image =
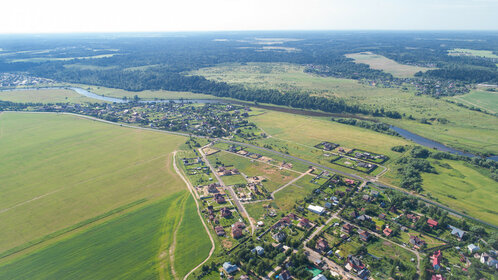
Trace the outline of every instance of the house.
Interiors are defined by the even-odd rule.
[[[324,206],[325,208],[329,209],[333,206],[332,205],[330,202],[326,202]]]
[[[216,234],[219,236],[224,236],[225,234],[225,232],[222,226],[216,226],[215,229]]]
[[[350,255],[347,258],[347,264],[355,271],[360,271],[366,268],[365,267],[365,266],[358,257]]]
[[[382,213],[378,215],[378,218],[381,219],[385,219],[386,218],[386,214]]]
[[[352,218],[356,218],[358,216],[358,212],[357,214],[356,210],[354,210],[350,213],[350,217]]]
[[[370,196],[366,194],[362,196],[362,199],[367,202],[370,202]]]
[[[231,274],[237,271],[238,269],[238,267],[237,266],[232,264],[229,262],[225,262],[223,265],[223,269],[227,274]]]
[[[438,222],[432,219],[428,219],[427,222],[427,223],[431,228],[436,227],[438,226]]]
[[[301,218],[298,224],[298,226],[299,226],[303,228],[307,228],[311,227],[310,221],[306,218]]]
[[[226,202],[226,201],[223,195],[217,193],[217,194],[214,195],[214,197],[215,201],[219,204],[222,204]]]
[[[218,191],[218,189],[217,189],[220,185],[217,183],[211,183],[213,184],[209,184],[208,187],[208,192],[211,193],[217,193]]]
[[[327,278],[321,274],[320,274],[316,275],[316,276],[311,279],[313,280],[327,280]]]
[[[393,232],[392,229],[391,229],[387,227],[383,230],[384,235],[387,237],[389,237],[392,233]]]
[[[261,255],[264,253],[264,248],[260,246],[257,246],[250,251],[253,253],[255,253],[260,256]]]
[[[480,262],[484,264],[487,264],[490,258],[490,256],[486,253],[482,253],[480,257]]]
[[[318,206],[312,205],[311,204],[306,208],[310,211],[316,214],[321,215],[324,213],[325,213],[325,208],[321,207],[322,206]]]
[[[316,247],[317,250],[320,251],[324,252],[325,251],[329,248],[329,244],[328,243],[325,239],[321,238],[317,241],[315,248]]]
[[[242,277],[241,275],[239,279],[242,280],[250,280],[249,276],[245,275],[242,275]]]
[[[220,209],[221,216],[225,218],[227,218],[231,216],[232,214],[232,213],[229,208],[225,207],[224,207]]]
[[[432,275],[431,278],[431,280],[445,280],[447,279],[440,274],[435,274],[437,275]]]
[[[433,253],[434,254],[430,257],[431,259],[431,263],[433,267],[435,270],[439,270],[441,267],[442,254],[441,250],[438,250]]]
[[[368,269],[365,268],[365,269],[360,270],[358,273],[358,277],[362,279],[368,279],[368,275],[369,273]]]
[[[243,235],[243,231],[241,229],[234,227],[232,227],[231,233],[233,238],[236,239],[241,238]]]
[[[355,184],[355,181],[351,179],[345,179],[344,182],[349,185],[351,185]]]
[[[379,193],[378,191],[374,190],[373,189],[370,193],[372,196],[377,197],[378,197]]]
[[[413,222],[417,222],[420,218],[420,216],[414,214],[408,213],[410,214],[406,214],[406,217],[412,221]]]
[[[356,218],[356,219],[360,221],[368,221],[372,219],[367,215],[361,215]]]
[[[286,236],[285,232],[281,231],[280,231],[276,233],[272,236],[274,240],[280,243],[281,242],[285,241],[286,237]]]
[[[344,224],[341,230],[343,232],[349,234],[352,232],[353,228],[354,227],[350,224]]]
[[[473,244],[470,244],[467,246],[470,254],[474,253],[480,250],[481,249],[477,246]]]
[[[461,241],[465,233],[464,231],[460,229],[450,225],[448,226],[451,230],[451,234],[455,236],[459,241]]]
[[[417,249],[423,248],[422,247],[426,244],[424,240],[421,239],[417,236],[412,235],[411,237],[410,235],[410,243]]]
[[[278,279],[281,280],[289,280],[291,279],[291,275],[290,274],[287,270],[283,270],[279,275]]]
[[[293,220],[298,220],[298,216],[297,215],[293,213],[290,213],[286,216]]]
[[[361,230],[358,230],[359,237],[361,241],[367,242],[370,236],[370,235],[367,231],[363,230],[359,229]]]

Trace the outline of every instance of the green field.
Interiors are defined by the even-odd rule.
[[[164,99],[216,99],[218,98],[212,95],[192,93],[193,92],[181,92],[161,90],[148,90],[135,92],[121,89],[100,87],[101,86],[93,86],[87,85],[75,84],[72,86],[77,86],[99,95],[104,95],[110,97],[121,98],[125,97],[129,99],[133,98],[136,94],[140,98],[145,100]]]
[[[96,102],[97,100],[83,96],[71,90],[59,89],[41,89],[37,90],[20,90],[4,91],[0,91],[0,100],[5,101],[16,102],[21,103],[25,102],[40,103],[75,103]]]
[[[457,48],[455,49],[449,50],[448,53],[449,55],[460,56],[475,56],[489,58],[494,58],[494,59],[498,58],[498,55],[494,54],[492,51],[486,50],[482,50],[464,49]]]
[[[454,209],[463,211],[470,215],[494,224],[498,226],[498,213],[496,210],[496,201],[498,201],[498,186],[496,182],[490,178],[482,174],[477,170],[468,166],[464,163],[455,161],[443,160],[442,163],[446,163],[450,165],[451,169],[444,168],[436,164],[433,164],[439,174],[433,174],[423,173],[423,188],[442,203]]]
[[[449,103],[442,99],[416,95],[411,87],[406,91],[394,88],[382,88],[361,84],[354,80],[315,76],[304,72],[304,66],[282,63],[248,63],[247,65],[233,64],[223,64],[213,67],[199,69],[190,73],[204,76],[208,79],[236,84],[242,84],[249,87],[269,89],[278,89],[283,92],[290,91],[300,92],[327,97],[334,96],[344,98],[348,103],[355,104],[359,103],[370,108],[383,108],[413,117],[418,120],[395,120],[387,118],[381,118],[382,121],[393,124],[422,136],[456,148],[476,152],[485,152],[498,154],[498,144],[496,140],[498,133],[498,124],[496,117],[473,111]],[[434,119],[431,125],[419,123],[421,118]],[[450,122],[443,124],[435,119],[445,119]],[[278,126],[278,122],[273,124]],[[269,133],[264,126],[265,131]]]
[[[468,106],[476,107],[487,111],[491,113],[498,113],[498,92],[492,92],[481,90],[474,90],[469,93],[464,95],[460,95],[452,97],[453,100],[464,104]]]
[[[401,64],[393,60],[380,55],[369,52],[364,52],[360,53],[347,54],[346,57],[354,59],[356,63],[361,63],[369,65],[373,69],[381,70],[385,72],[389,73],[396,77],[405,78],[414,77],[414,74],[420,71],[425,72],[434,68],[429,68],[409,65]]]
[[[12,248],[26,244],[55,232],[103,214],[141,199],[153,200],[168,195],[185,187],[171,167],[171,152],[183,142],[185,138],[153,132],[119,127],[67,115],[15,113],[1,113],[0,118],[0,157],[3,163],[0,167],[0,191],[2,195],[0,201],[0,254]]]
[[[0,279],[158,279],[162,273],[166,279],[172,279],[171,273],[166,265],[169,258],[160,253],[168,248],[172,241],[172,234],[181,214],[182,205],[187,194],[184,190],[157,202],[97,226],[9,263],[0,267]],[[206,253],[205,248],[190,244],[189,251],[194,247],[199,250],[199,254]],[[182,258],[188,257],[182,253]],[[193,267],[194,263],[189,264]]]

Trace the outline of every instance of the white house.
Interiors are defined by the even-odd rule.
[[[327,280],[327,278],[321,274],[320,274],[316,275],[316,276],[311,279],[313,280]]]
[[[324,208],[320,206],[310,205],[306,208],[310,211],[319,215],[323,215],[321,214],[325,213],[325,208]]]
[[[473,254],[474,253],[478,251],[479,251],[480,248],[477,246],[473,244],[472,244],[468,245],[468,247],[469,253]]]

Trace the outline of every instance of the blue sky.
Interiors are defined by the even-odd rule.
[[[0,33],[49,33],[84,32],[190,31],[229,30],[348,30],[352,29],[397,30],[498,30],[498,0],[338,0],[191,0],[161,0],[157,1],[147,0],[16,0],[12,1],[2,1],[0,13]]]

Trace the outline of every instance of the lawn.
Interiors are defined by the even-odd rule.
[[[475,56],[487,58],[492,58],[497,59],[498,55],[494,54],[492,51],[486,50],[481,50],[465,49],[457,48],[455,49],[449,50],[448,53],[449,55],[460,56],[460,55],[465,56]]]
[[[21,103],[25,102],[40,103],[79,103],[96,102],[97,100],[83,96],[71,90],[61,89],[39,89],[35,90],[20,90],[4,91],[0,91],[0,100],[4,101],[8,101]]]
[[[0,114],[0,157],[3,163],[0,167],[0,229],[0,253],[108,212],[141,199],[152,200],[168,195],[186,187],[173,170],[171,165],[172,157],[171,152],[183,142],[185,138],[161,133],[118,127],[67,115],[45,114],[4,113]]]
[[[62,241],[20,258],[0,267],[0,279],[158,279],[161,272],[161,259],[167,263],[169,260],[169,256],[162,254],[161,251],[167,252],[172,240],[172,233],[182,212],[182,206],[185,202],[187,192],[181,191],[171,195],[157,202],[70,237]],[[165,279],[171,279],[170,267],[164,266]],[[201,239],[199,243],[200,252],[206,253]]]
[[[373,69],[381,70],[385,72],[389,73],[396,77],[403,78],[407,78],[414,77],[414,74],[420,71],[425,72],[434,68],[429,68],[409,65],[401,64],[393,60],[380,55],[369,52],[363,52],[359,53],[347,54],[346,57],[354,59],[356,63],[361,63],[369,65]]]
[[[483,109],[492,113],[498,113],[498,92],[493,92],[481,90],[474,90],[469,93],[464,95],[458,95],[450,98],[456,101],[462,103],[468,106],[477,107]]]
[[[432,164],[436,169],[439,174],[433,174],[423,173],[423,188],[442,203],[454,209],[462,211],[470,215],[496,225],[498,225],[498,213],[496,210],[496,201],[498,201],[498,186],[496,182],[490,178],[480,173],[477,169],[473,168],[462,162],[446,160],[442,160],[441,163],[445,163],[450,165],[452,169],[448,169],[436,164]]]

